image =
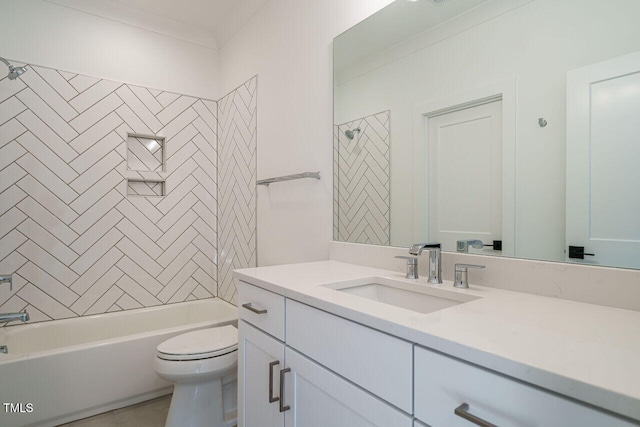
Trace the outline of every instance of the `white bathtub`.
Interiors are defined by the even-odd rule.
[[[227,324],[237,324],[237,308],[219,299],[208,299],[199,301],[40,323],[0,328],[0,345],[8,346],[8,354],[0,354],[0,427],[27,426],[53,426],[171,393],[171,385],[158,377],[152,367],[157,345],[169,338],[188,331]],[[12,413],[4,403],[13,403]]]

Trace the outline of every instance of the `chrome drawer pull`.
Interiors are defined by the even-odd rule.
[[[457,407],[454,411],[455,415],[456,415],[478,426],[483,427],[497,427],[497,426],[469,413],[469,406],[466,402]]]
[[[249,310],[254,313],[259,315],[268,313],[266,309],[260,310],[257,309],[252,307],[252,303],[245,303],[247,304],[243,304],[242,307]]]
[[[280,398],[278,397],[274,397],[273,394],[273,368],[278,365],[279,365],[280,361],[275,361],[270,363],[269,364],[269,403],[273,403],[280,400]]]
[[[279,410],[281,413],[286,411],[290,409],[289,405],[284,406],[284,375],[292,370],[290,368],[286,368],[280,371],[280,391]]]

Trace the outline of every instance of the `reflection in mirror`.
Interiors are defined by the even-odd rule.
[[[390,245],[390,194],[389,187],[390,179],[389,136],[390,112],[385,111],[335,126],[334,133],[334,178],[337,185],[335,189],[334,218],[334,240],[352,242],[385,245]]]
[[[441,242],[444,250],[632,268],[640,268],[640,125],[640,29],[636,19],[640,14],[639,0],[450,0],[443,2],[398,0],[334,40],[334,239],[342,241],[406,246],[419,241]],[[382,110],[387,120],[382,126],[377,118]]]

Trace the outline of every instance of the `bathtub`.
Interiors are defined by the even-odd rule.
[[[8,346],[8,353],[0,355],[0,427],[25,426],[53,426],[133,404],[168,394],[172,391],[171,384],[160,379],[154,372],[153,365],[157,345],[169,338],[189,331],[226,324],[237,324],[237,310],[235,306],[216,298],[204,300],[62,320],[0,328],[0,345]]]

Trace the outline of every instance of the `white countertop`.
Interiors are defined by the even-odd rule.
[[[409,280],[400,273],[333,261],[307,263],[235,270],[236,278],[301,302],[393,335],[544,388],[640,421],[640,312],[619,309],[471,285],[470,289],[460,290],[453,288],[451,282],[435,285],[428,284],[424,278]],[[320,285],[378,277],[443,288],[480,297],[476,300],[427,314],[422,314],[337,291]]]

